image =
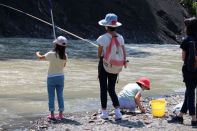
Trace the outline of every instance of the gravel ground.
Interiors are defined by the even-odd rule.
[[[33,122],[32,123],[30,127],[28,127],[28,130],[35,131],[39,130],[40,131],[50,130],[51,131],[110,131],[130,131],[135,130],[133,131],[139,130],[139,131],[143,130],[160,131],[182,131],[180,130],[188,131],[197,130],[197,128],[190,126],[191,120],[191,118],[187,115],[184,116],[184,124],[171,124],[166,121],[169,120],[173,114],[173,107],[179,103],[183,101],[183,94],[177,94],[175,95],[169,95],[164,96],[167,102],[166,108],[167,110],[165,116],[161,118],[157,118],[152,116],[150,107],[149,106],[149,101],[154,98],[145,98],[143,101],[143,105],[146,107],[147,111],[146,113],[142,114],[139,111],[134,113],[125,111],[123,113],[123,119],[118,121],[114,121],[113,111],[110,112],[110,116],[109,120],[103,120],[99,118],[99,113],[98,111],[92,112],[76,113],[72,114],[67,114],[65,115],[65,119],[61,120],[48,121],[47,118],[41,118]]]

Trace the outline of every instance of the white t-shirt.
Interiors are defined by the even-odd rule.
[[[44,55],[47,61],[49,61],[48,77],[63,75],[64,74],[63,71],[64,66],[67,60],[63,60],[59,58],[58,54],[56,55],[57,54],[53,51],[49,51],[51,52],[48,52]],[[68,59],[67,55],[66,53],[66,56]]]
[[[96,40],[99,45],[102,46],[103,46],[103,47],[102,55],[100,56],[104,56],[105,52],[106,54],[106,49],[109,45],[112,38],[112,35],[108,33],[106,33],[102,35]],[[124,39],[122,35],[118,34],[116,35],[118,36],[117,39],[120,44],[120,45],[124,45]]]
[[[137,93],[142,91],[141,87],[136,83],[130,83],[126,85],[126,87],[125,85],[123,89],[119,94],[119,98],[126,99],[124,100],[134,101],[135,97]]]

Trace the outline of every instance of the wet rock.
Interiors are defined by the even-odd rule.
[[[40,125],[39,128],[44,129],[44,128],[48,128],[48,125]]]
[[[99,113],[96,113],[92,114],[92,116],[97,116],[98,114]]]
[[[94,123],[96,121],[93,120],[91,120],[87,123]]]

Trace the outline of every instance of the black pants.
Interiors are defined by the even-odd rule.
[[[195,89],[197,85],[197,81],[185,81],[186,89],[185,93],[185,97],[183,105],[181,109],[182,114],[183,113],[187,113],[187,110],[189,110],[189,115],[195,115]]]
[[[115,86],[117,78],[117,74],[113,74],[106,72],[103,66],[103,58],[100,58],[99,64],[98,67],[98,72],[99,76],[98,74],[100,85],[100,93],[101,105],[103,109],[106,109],[107,107],[107,92],[108,92],[110,96],[114,107],[120,106],[119,105],[119,103],[116,92],[115,91]]]

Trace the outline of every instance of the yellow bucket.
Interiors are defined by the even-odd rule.
[[[165,115],[166,107],[166,103],[165,99],[158,99],[156,100],[152,100],[151,103],[152,115],[155,117],[163,117]]]

